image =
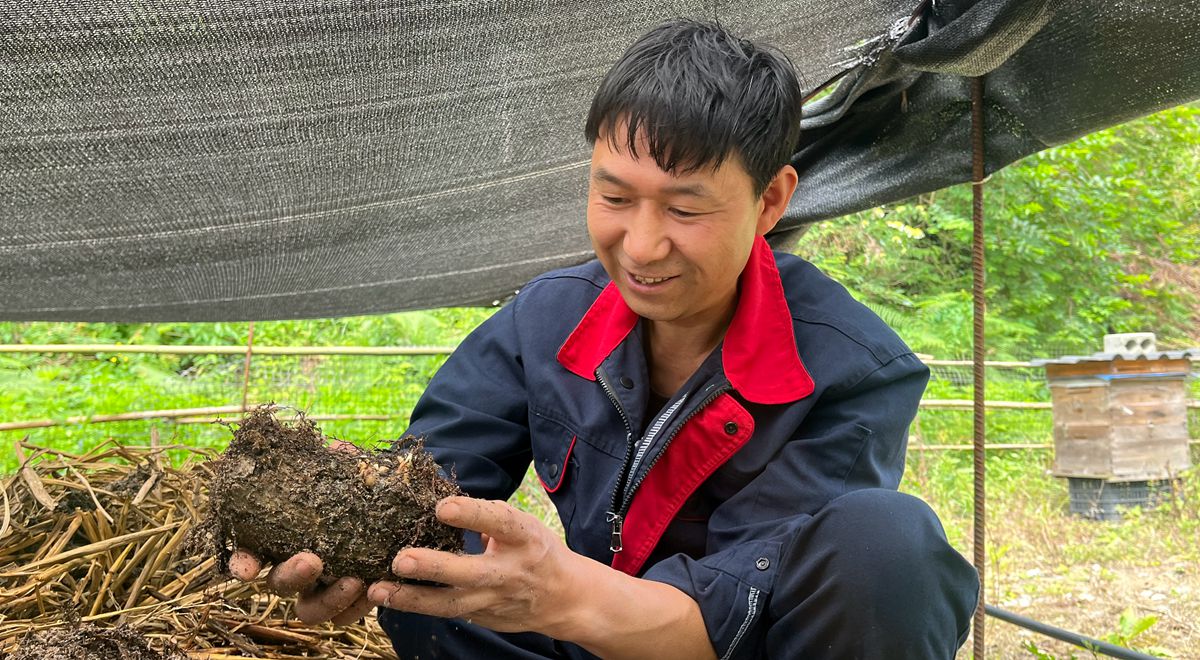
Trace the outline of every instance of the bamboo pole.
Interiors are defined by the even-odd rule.
[[[309,415],[305,414],[305,419],[312,421],[390,421],[406,417],[400,414],[341,414]],[[221,418],[209,416],[180,417],[174,420],[174,424],[205,424],[220,421]]]
[[[985,450],[1045,450],[1054,448],[1054,443],[997,443],[995,444],[986,444]],[[909,444],[908,451],[968,451],[973,449],[973,445],[965,444]],[[1200,446],[1200,438],[1187,441],[1190,446]]]
[[[1039,364],[1035,365],[1030,361],[985,361],[984,366],[988,368],[1013,369],[1041,369],[1044,365]],[[973,361],[969,360],[944,360],[943,359],[923,359],[922,362],[928,366],[967,367],[972,366]],[[1187,359],[1194,363],[1200,363],[1200,356],[1191,356]]]
[[[923,408],[933,408],[970,410],[972,406],[972,400],[946,399],[923,399],[919,405]],[[986,405],[989,409],[993,408],[1000,409],[1043,409],[1048,410],[1052,408],[1052,404],[1048,402],[993,401],[987,401]],[[1186,402],[1186,407],[1192,409],[1200,409],[1200,400],[1190,400]]]
[[[1051,409],[1052,405],[1050,402],[991,401],[990,401],[986,401],[986,407],[990,409]],[[971,410],[973,406],[973,400],[945,399],[923,399],[919,405],[925,408],[938,408]]]
[[[985,361],[984,366],[988,368],[1014,369],[1035,368],[1041,368],[1041,365],[1034,365],[1028,361]],[[922,360],[927,366],[962,367],[969,367],[973,366],[973,360],[954,360],[932,359]]]
[[[206,346],[178,345],[126,345],[104,344],[0,344],[0,353],[129,353],[185,355],[208,355],[213,354],[246,355],[247,346],[213,345]],[[252,349],[255,355],[281,355],[288,356],[321,355],[404,356],[448,355],[454,351],[454,346],[389,346],[381,347],[359,346],[256,346]]]
[[[175,420],[178,424],[212,423],[219,420],[221,415],[239,415],[255,406],[224,406],[140,411],[106,415],[76,416],[58,420],[50,419],[0,422],[0,431],[22,430],[73,425],[161,419]],[[400,414],[342,414],[306,415],[312,421],[389,421],[402,417]],[[948,399],[925,399],[920,402],[920,407],[926,409],[970,410],[973,404],[971,400]],[[993,409],[1028,410],[1049,410],[1053,405],[1049,402],[989,401],[987,407]],[[1200,400],[1191,400],[1186,404],[1189,409],[1200,409]]]
[[[248,327],[248,335],[245,356],[243,375],[242,398],[241,403],[243,409],[247,409],[249,394],[249,386],[251,374],[252,359],[254,346],[253,342],[255,325],[252,320]]]
[[[168,419],[201,415],[242,414],[248,409],[239,405],[227,406],[173,409],[140,411],[106,415],[80,416],[69,417],[61,420],[49,419],[0,423],[0,431],[53,427],[80,424],[85,424],[156,419]]]

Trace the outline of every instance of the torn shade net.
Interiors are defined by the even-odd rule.
[[[809,104],[795,159],[801,186],[775,238],[780,243],[806,224],[969,179],[969,76],[986,75],[989,173],[1027,154],[1136,116],[1200,97],[1200,0],[1181,2],[803,0],[764,2],[494,2],[265,2],[238,9],[197,2],[140,2],[16,0],[0,11],[0,319],[115,321],[274,319],[360,314],[502,301],[537,273],[592,257],[583,222],[589,148],[582,136],[582,122],[597,81],[630,42],[659,21],[677,16],[718,19],[737,33],[779,46],[796,64],[806,91],[840,75],[833,92]]]

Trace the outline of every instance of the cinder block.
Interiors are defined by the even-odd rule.
[[[1148,332],[1130,333],[1109,334],[1104,336],[1104,353],[1121,354],[1124,358],[1129,358],[1156,352],[1156,337],[1154,333]]]

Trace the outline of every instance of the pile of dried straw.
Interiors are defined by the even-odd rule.
[[[206,497],[196,473],[206,468],[200,460],[188,460],[181,469],[166,465],[164,451],[187,452],[192,459],[210,458],[201,452],[181,446],[159,446],[153,435],[149,447],[125,447],[109,442],[80,457],[17,442],[15,450],[23,468],[0,479],[0,658],[15,652],[27,635],[61,626],[69,619],[106,627],[124,624],[145,635],[156,648],[171,642],[193,659],[234,660],[241,658],[394,658],[390,645],[373,618],[354,626],[308,626],[293,617],[291,601],[265,592],[258,584],[242,584],[218,573],[215,557],[187,556],[184,540],[193,523],[201,519]]]

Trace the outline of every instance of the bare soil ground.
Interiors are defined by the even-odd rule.
[[[169,647],[159,651],[152,647],[147,638],[132,628],[122,625],[110,628],[103,628],[76,620],[59,627],[31,634],[24,638],[10,660],[187,660],[187,656],[176,648]]]
[[[1065,487],[1047,473],[996,485],[989,500],[986,602],[1022,616],[1145,653],[1181,659],[1200,659],[1200,470],[1180,479],[1174,499],[1152,511],[1131,510],[1120,522],[1091,521],[1069,514]],[[987,658],[1092,658],[1092,653],[989,617],[986,632]],[[930,499],[963,555],[971,557],[971,521],[942,500]],[[971,658],[970,640],[957,657]]]

